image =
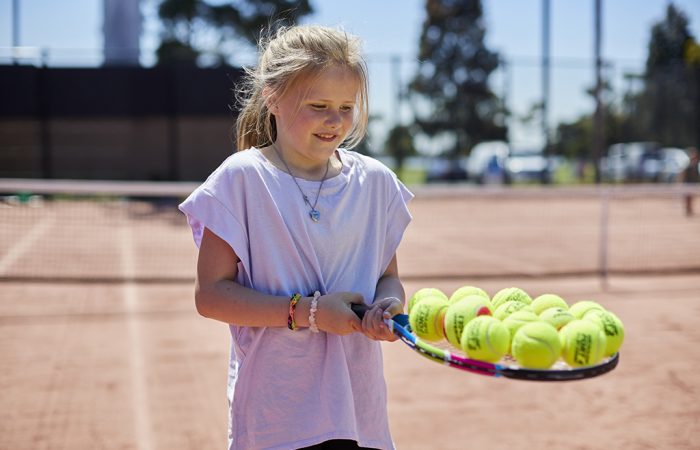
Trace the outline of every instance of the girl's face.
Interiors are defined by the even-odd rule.
[[[324,166],[336,149],[343,141],[352,127],[357,96],[361,83],[351,71],[343,67],[332,67],[317,75],[297,82],[272,106],[271,111],[275,116],[277,131],[277,146],[283,153],[288,163],[300,169],[313,169]]]

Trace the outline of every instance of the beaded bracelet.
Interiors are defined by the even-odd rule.
[[[293,331],[297,331],[297,327],[294,316],[297,303],[301,298],[301,294],[295,293],[290,299],[289,307],[288,322],[288,328]]]
[[[315,316],[317,311],[318,306],[318,302],[320,295],[320,291],[315,291],[313,295],[313,299],[311,303],[310,315],[309,316],[310,331],[315,333],[319,333],[319,329],[318,329]]]

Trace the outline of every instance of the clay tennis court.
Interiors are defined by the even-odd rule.
[[[676,195],[616,195],[604,209],[599,194],[577,190],[539,190],[522,195],[507,191],[418,189],[411,207],[414,218],[398,255],[408,294],[422,287],[437,287],[449,293],[463,284],[478,285],[491,294],[504,287],[518,286],[535,295],[551,291],[571,302],[593,298],[609,308],[625,322],[627,335],[618,369],[598,379],[559,384],[507,381],[466,374],[425,361],[399,343],[383,343],[392,433],[399,449],[695,449],[700,432],[700,389],[696,383],[700,367],[700,255],[700,216],[686,217]],[[148,204],[137,205],[125,215],[110,206],[89,214],[99,219],[64,221],[63,216],[76,217],[81,205],[45,204],[24,212],[30,221],[17,219],[21,206],[3,205],[0,242],[0,449],[225,449],[227,411],[225,388],[229,338],[227,326],[199,317],[193,308],[191,275],[195,264],[195,251],[183,217]],[[600,276],[602,242],[607,242],[604,263],[608,273],[605,284]],[[31,252],[38,252],[43,263],[28,263]],[[608,227],[601,228],[602,215],[608,215]],[[43,265],[31,274],[33,264]]]

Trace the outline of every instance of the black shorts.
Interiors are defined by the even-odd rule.
[[[330,440],[322,443],[301,449],[297,450],[360,450],[377,450],[364,447],[359,447],[356,441],[350,440]]]

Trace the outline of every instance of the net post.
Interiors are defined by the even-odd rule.
[[[609,217],[609,213],[610,187],[603,187],[601,191],[601,207],[600,230],[599,253],[599,272],[601,287],[602,290],[607,290],[608,286],[608,278],[609,274],[608,261],[608,254],[609,250],[608,241]]]

